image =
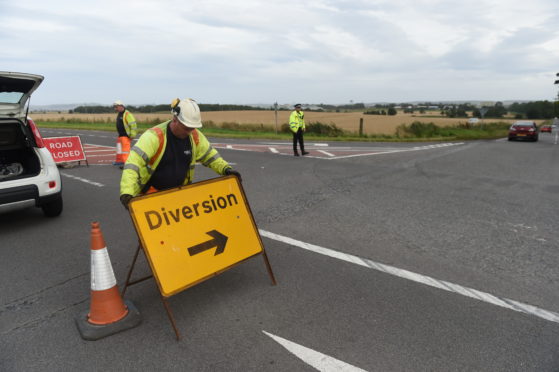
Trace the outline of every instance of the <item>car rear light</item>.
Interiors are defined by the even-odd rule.
[[[48,185],[49,189],[50,187],[51,189],[56,187],[56,181],[49,181]]]
[[[36,125],[32,119],[28,118],[27,122],[34,136],[37,147],[41,148],[45,147],[42,137]]]

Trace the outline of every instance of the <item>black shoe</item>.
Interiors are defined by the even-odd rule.
[[[303,151],[302,154],[303,155],[307,155],[310,153],[308,152]]]
[[[300,153],[296,152],[295,151],[294,156],[299,156],[299,154]]]

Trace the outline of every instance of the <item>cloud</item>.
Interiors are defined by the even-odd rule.
[[[242,0],[231,2],[219,0],[163,0],[113,1],[21,0],[0,5],[0,36],[4,42],[0,62],[4,69],[45,74],[46,81],[33,98],[47,103],[69,103],[76,99],[83,101],[111,102],[116,95],[136,104],[167,102],[169,97],[189,95],[206,102],[238,103],[273,102],[277,99],[330,103],[356,101],[446,100],[463,98],[501,100],[505,94],[520,99],[548,99],[556,66],[559,36],[556,26],[559,15],[559,5],[553,0],[474,0],[469,2],[442,0],[356,0],[270,1]]]

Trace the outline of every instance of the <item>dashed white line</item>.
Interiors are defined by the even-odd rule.
[[[269,150],[273,153],[279,153],[279,151],[273,147],[269,147]]]
[[[104,187],[105,185],[101,183],[92,181],[84,178],[79,177],[61,172],[60,173],[61,175],[66,177],[74,179],[88,184],[99,187]]]
[[[409,271],[356,256],[296,240],[285,236],[259,229],[260,234],[265,237],[327,256],[362,266],[412,281],[472,298],[494,305],[535,316],[553,322],[559,323],[559,314],[555,312],[550,311],[531,305],[505,298],[500,297],[474,289]]]

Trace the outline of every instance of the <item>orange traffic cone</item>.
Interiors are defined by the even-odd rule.
[[[76,319],[82,338],[89,340],[95,340],[135,326],[139,324],[141,320],[139,312],[130,301],[124,302],[120,295],[105,242],[98,222],[91,222],[91,301],[90,308],[85,317],[83,313]]]
[[[113,323],[123,318],[128,314],[128,310],[124,304],[119,292],[105,242],[98,222],[93,222],[91,232],[91,300],[90,311],[88,315],[88,321],[93,324],[102,325]]]

